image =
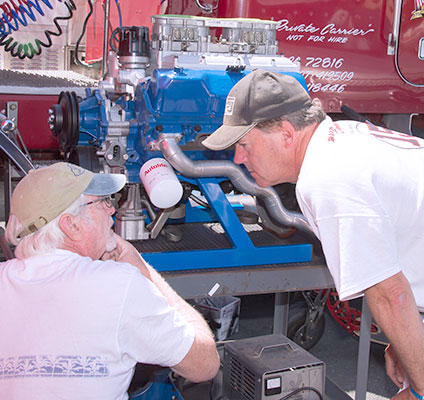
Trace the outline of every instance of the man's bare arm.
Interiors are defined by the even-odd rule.
[[[105,254],[101,259],[113,259],[114,261],[130,263],[138,268],[142,274],[152,281],[158,289],[168,301],[169,305],[174,308],[194,327],[195,333],[195,338],[192,347],[182,361],[178,364],[170,367],[177,373],[193,382],[198,382],[212,379],[216,374],[219,368],[219,358],[211,330],[202,316],[173,290],[155,269],[150,266],[141,256],[137,250],[131,244],[115,234],[115,239],[117,243],[117,247],[113,252]]]
[[[408,281],[402,272],[393,276],[366,290],[366,298],[372,314],[378,325],[382,328],[390,342],[393,349],[396,354],[397,362],[401,363],[401,367],[408,377],[410,384],[419,394],[424,395],[424,327],[411,289]],[[413,395],[408,391],[404,391],[401,397],[414,399]]]

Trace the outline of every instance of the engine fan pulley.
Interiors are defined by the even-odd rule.
[[[75,150],[79,139],[79,109],[78,100],[75,92],[62,91],[59,96],[58,100],[58,104],[53,105],[49,110],[49,126],[54,136],[58,137],[60,149],[65,153],[65,158],[68,158],[69,154]]]

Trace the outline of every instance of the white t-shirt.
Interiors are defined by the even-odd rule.
[[[307,148],[296,188],[297,198],[302,211],[322,244],[328,266],[341,299],[348,300],[362,295],[366,289],[402,271],[409,280],[419,308],[424,309],[424,140],[371,125],[352,121],[333,121],[329,117],[318,126]]]
[[[0,398],[18,400],[80,399],[107,400],[128,399],[127,392],[136,362],[172,366],[178,364],[188,352],[194,340],[194,329],[167,302],[154,285],[132,265],[110,261],[95,261],[64,250],[57,250],[52,254],[36,256],[22,260],[14,259],[0,265]]]

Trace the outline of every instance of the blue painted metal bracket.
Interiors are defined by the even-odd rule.
[[[196,250],[173,252],[149,253],[143,253],[143,257],[159,271],[171,271],[215,268],[238,267],[311,261],[312,253],[312,244],[301,244],[274,246],[267,246],[255,247],[219,185],[219,180],[212,178],[198,178],[197,182],[203,193],[233,245],[232,249]]]
[[[228,201],[224,193],[221,189],[217,180],[213,178],[198,178],[197,182],[208,202],[228,236],[234,247],[240,250],[244,250],[248,251],[255,248],[248,235],[244,229],[231,205]]]

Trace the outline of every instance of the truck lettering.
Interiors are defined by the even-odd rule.
[[[285,19],[278,21],[279,23],[277,30],[278,31],[296,32],[313,33],[317,32],[320,29],[316,27],[311,23],[309,25],[301,24],[297,25],[289,26],[289,20]]]
[[[287,36],[286,40],[291,40],[293,41],[300,40],[305,36],[303,35],[291,35]]]
[[[324,28],[317,27],[312,23],[290,24],[289,19],[280,19],[278,23],[277,31],[283,31],[291,33],[308,33],[313,34],[319,32],[320,36],[310,36],[310,40],[315,41],[323,41],[318,39],[314,40],[314,38],[318,38],[321,36],[331,34],[329,35],[334,35],[335,39],[330,42],[345,43],[340,39],[339,41],[337,37],[342,35],[347,36],[364,36],[375,31],[371,24],[368,25],[368,29],[356,28],[349,28],[337,27],[334,23],[330,23],[323,27]]]
[[[307,41],[319,42],[323,42],[325,38],[325,36],[318,36],[310,35]]]
[[[332,23],[327,25],[320,31],[321,35],[324,35],[328,33],[335,35],[341,35],[364,36],[371,32],[372,32],[376,31],[372,28],[371,28],[365,31],[362,29],[351,28],[351,29],[340,28],[336,28],[335,24]]]
[[[337,43],[346,43],[348,39],[347,37],[335,37],[333,36],[328,38],[328,42]]]

